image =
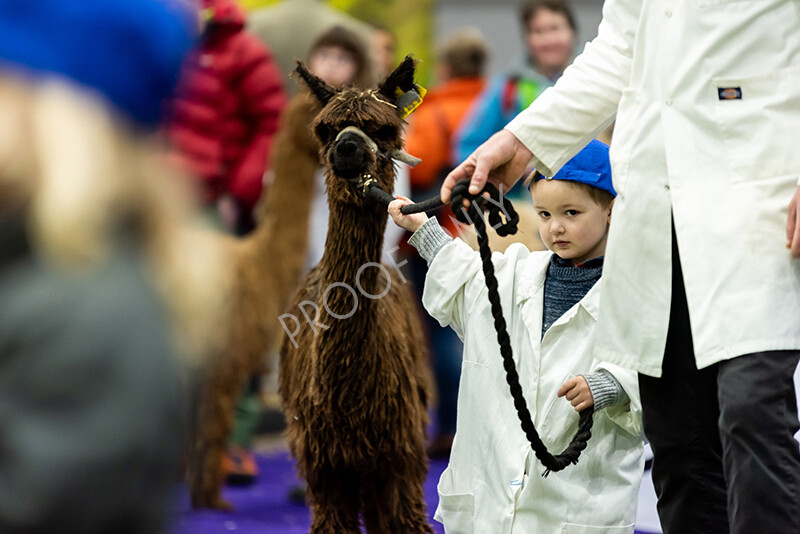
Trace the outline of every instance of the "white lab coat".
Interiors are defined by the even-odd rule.
[[[458,238],[440,250],[429,268],[422,301],[429,313],[444,325],[451,325],[465,343],[459,394],[457,428],[448,468],[442,474],[438,488],[440,499],[435,518],[444,524],[446,534],[633,533],[643,460],[637,373],[594,360],[588,351],[595,328],[600,283],[595,284],[585,297],[555,322],[541,339],[544,283],[551,252],[530,252],[521,244],[512,244],[504,254],[493,254],[503,310],[524,395],[539,434],[551,452],[560,454],[576,432],[578,416],[567,400],[556,396],[558,388],[569,378],[605,367],[617,378],[631,399],[629,404],[607,408],[595,414],[593,434],[578,463],[543,479],[544,466],[537,460],[521,428],[506,379],[493,322],[479,254]]]
[[[671,212],[677,234],[698,369],[749,352],[800,349],[800,266],[785,247],[786,209],[797,187],[800,170],[800,3],[796,0],[606,0],[598,34],[557,83],[507,126],[535,155],[534,165],[549,176],[616,117],[610,154],[617,196],[606,254],[596,356],[660,377],[670,306],[671,284]],[[720,89],[740,89],[742,99],[720,100]]]

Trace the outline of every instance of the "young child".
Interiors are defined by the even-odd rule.
[[[450,325],[465,342],[456,433],[448,468],[443,472],[438,488],[440,499],[435,518],[444,524],[446,533],[563,533],[578,532],[633,533],[643,463],[640,406],[636,373],[594,359],[589,351],[597,317],[602,265],[614,197],[607,146],[594,140],[549,180],[535,172],[528,180],[542,240],[551,251],[529,252],[521,243],[510,246],[504,254],[495,253],[493,259],[503,309],[524,394],[536,428],[551,453],[559,454],[577,431],[577,412],[594,405],[595,410],[592,437],[577,464],[543,478],[544,467],[536,458],[522,430],[506,381],[478,252],[446,234],[434,219],[421,214],[404,216],[399,211],[408,199],[392,201],[388,210],[397,224],[415,233],[409,241],[429,263],[422,304],[442,325]]]

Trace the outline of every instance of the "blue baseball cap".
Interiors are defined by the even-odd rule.
[[[175,0],[0,0],[0,70],[13,70],[23,76],[60,76],[102,94],[119,110],[139,125],[148,128],[157,126],[162,116],[164,101],[172,94],[184,54],[192,45],[197,33],[196,26],[197,15]]]
[[[579,152],[571,159],[551,178],[539,174],[534,181],[543,179],[566,180],[585,184],[606,191],[616,198],[616,193],[613,187],[608,145],[600,141],[593,139]]]

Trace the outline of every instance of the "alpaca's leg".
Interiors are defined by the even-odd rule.
[[[192,505],[196,508],[209,508],[231,510],[232,506],[221,497],[221,489],[223,480],[222,459],[233,424],[234,407],[245,381],[232,373],[226,373],[219,368],[211,372],[201,387],[197,419],[192,432],[188,465],[188,482]]]
[[[308,488],[312,522],[310,534],[360,534],[359,519],[359,481],[353,472],[318,466],[317,470],[308,480],[309,484]]]
[[[383,472],[371,478],[369,490],[366,483],[363,495],[364,503],[364,521],[368,534],[392,534],[401,532],[411,534],[431,534],[432,530],[427,517],[424,496],[423,485],[427,472],[427,460],[424,455],[424,451],[420,448],[419,454],[414,458],[388,465],[406,465],[406,471],[394,473]]]

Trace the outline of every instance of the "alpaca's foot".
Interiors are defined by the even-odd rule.
[[[361,534],[359,515],[358,490],[353,490],[354,486],[329,488],[329,492],[322,494],[308,485],[312,522],[309,534]]]
[[[427,515],[423,489],[423,483],[426,475],[425,462],[416,462],[421,467],[415,476],[406,478],[397,476],[386,479],[386,472],[382,473],[380,480],[368,480],[363,488],[370,488],[381,489],[372,491],[366,490],[363,494],[365,500],[363,514],[365,526],[369,534],[399,533],[408,534],[433,534]],[[385,497],[394,495],[399,496],[399,502]],[[418,458],[426,458],[420,446]]]

